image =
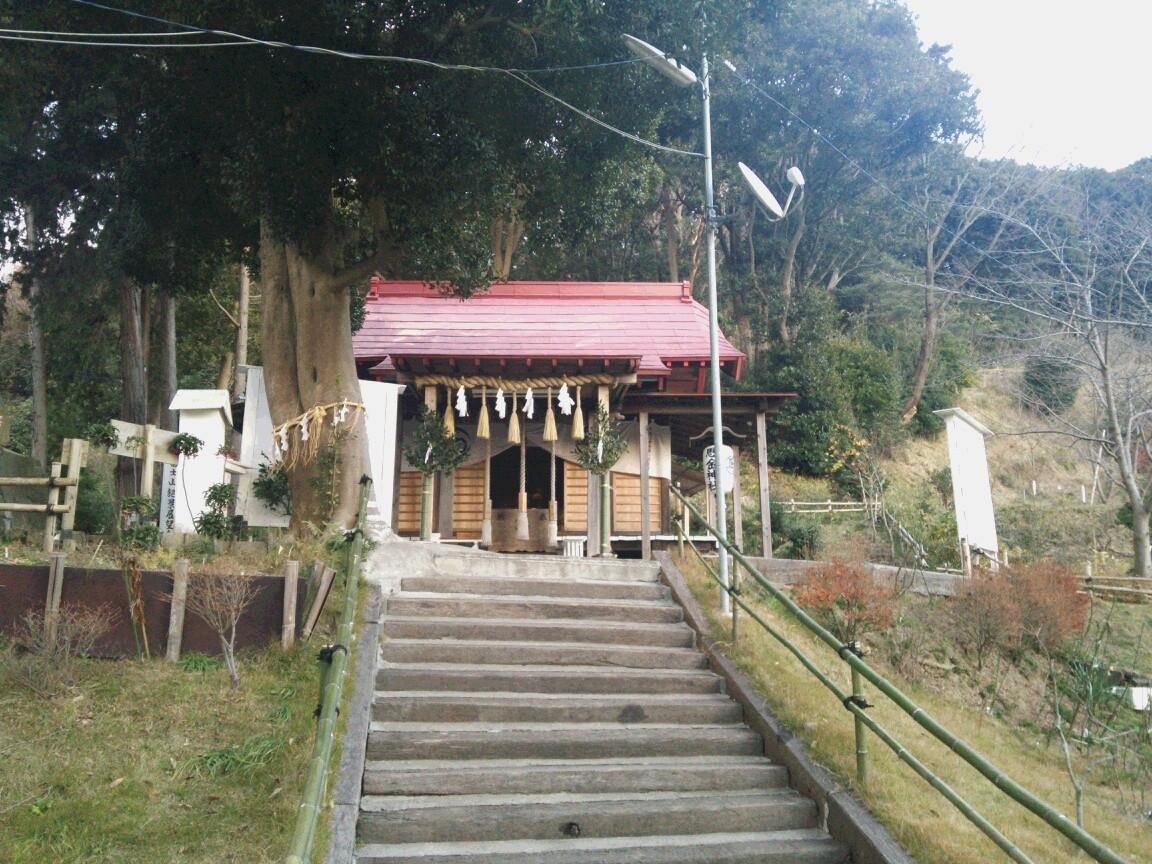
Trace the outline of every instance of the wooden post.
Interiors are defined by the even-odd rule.
[[[82,439],[67,439],[63,442],[61,460],[67,467],[66,477],[76,482],[64,488],[64,505],[69,509],[61,516],[61,530],[62,548],[65,553],[75,552],[76,542],[72,535],[74,528],[76,506],[80,473],[85,464],[87,452],[87,442]]]
[[[45,516],[44,545],[44,553],[51,554],[54,550],[54,541],[58,517],[56,510],[59,498],[59,487],[52,482],[62,476],[62,465],[58,462],[53,462],[51,466]]]
[[[156,427],[151,424],[145,424],[143,428],[144,432],[141,458],[142,465],[139,492],[141,496],[151,499],[153,495],[155,466],[154,440]]]
[[[766,558],[773,558],[773,543],[770,500],[769,475],[768,471],[766,445],[766,417],[763,411],[756,413],[757,451],[757,462],[760,509],[761,513],[762,555]]]
[[[185,615],[189,574],[189,561],[185,559],[179,559],[174,562],[172,575],[173,579],[166,656],[167,661],[175,663],[179,661],[181,656],[182,639]]]
[[[453,514],[454,484],[454,472],[439,474],[438,505],[437,510],[436,529],[440,534],[442,538],[450,538],[454,536]]]
[[[649,471],[650,470],[649,435],[649,415],[647,411],[640,411],[639,416],[640,482],[641,532],[641,557],[645,560],[650,560],[652,556],[652,549],[650,524],[651,512]]]
[[[741,489],[741,448],[733,447],[734,472],[733,483],[733,505],[732,509],[733,519],[733,542],[737,549],[744,552],[743,527],[742,496]]]
[[[47,646],[55,646],[57,635],[66,557],[64,554],[51,554],[44,620],[45,638]]]
[[[282,649],[287,650],[294,646],[295,638],[296,612],[299,571],[299,561],[290,561],[285,562],[282,637]]]

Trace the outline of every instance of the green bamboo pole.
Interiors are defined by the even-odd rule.
[[[855,755],[858,781],[863,789],[868,786],[868,752],[866,732],[861,712],[854,712]],[[862,707],[865,702],[862,678],[854,667],[851,671],[851,679],[853,698],[857,707]]]
[[[605,470],[600,476],[601,485],[600,496],[600,555],[605,558],[612,557],[611,544],[611,515],[610,480],[609,471]]]
[[[361,482],[355,530],[346,534],[345,567],[345,600],[336,640],[337,650],[332,651],[327,671],[321,671],[324,684],[321,701],[321,710],[304,790],[298,811],[289,854],[285,860],[286,864],[307,864],[311,861],[312,847],[327,785],[329,766],[343,683],[358,600],[359,575],[363,546],[363,533],[370,478],[364,475]]]
[[[1102,864],[1129,864],[1101,841],[1078,826],[1066,816],[1019,784],[972,747],[941,724],[894,685],[849,651],[842,651],[843,643],[800,608],[792,598],[768,581],[743,554],[728,541],[720,537],[688,500],[675,493],[705,524],[706,528],[728,552],[744,566],[755,581],[808,629],[841,655],[846,663],[912,717],[916,722],[989,780],[1010,798],[1027,809]]]
[[[733,601],[737,604],[773,638],[787,650],[861,722],[891,748],[898,758],[913,769],[917,774],[945,797],[950,803],[991,840],[1012,860],[1021,864],[1033,864],[1031,859],[941,778],[922,763],[876,721],[866,714],[862,706],[852,702],[842,690],[800,649],[779,630],[769,623],[740,598],[734,596]],[[723,584],[718,574],[709,568],[711,577],[719,586]],[[700,554],[689,540],[693,550]]]
[[[422,479],[420,535],[421,540],[427,541],[431,538],[432,516],[431,502],[433,494],[433,473],[425,472]]]

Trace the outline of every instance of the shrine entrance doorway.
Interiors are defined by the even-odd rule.
[[[548,450],[533,446],[526,447],[525,460],[525,487],[528,503],[529,540],[516,539],[516,531],[520,485],[520,447],[512,446],[493,456],[491,461],[492,547],[493,551],[556,552],[547,542],[549,503],[551,492],[551,458]],[[562,473],[558,468],[556,483],[556,499],[559,522],[563,525],[564,488]]]

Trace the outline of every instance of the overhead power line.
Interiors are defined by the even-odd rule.
[[[504,75],[555,102],[576,115],[614,134],[657,151],[700,158],[703,154],[694,151],[663,145],[622,129],[576,106],[534,81],[529,75],[534,74],[592,70],[633,64],[641,61],[634,58],[588,64],[531,68],[502,67],[449,63],[396,55],[373,54],[265,39],[225,30],[201,27],[88,0],[71,0],[78,4],[179,29],[178,33],[115,34],[54,31],[0,30],[0,40],[58,44],[74,46],[143,48],[198,47],[208,48],[250,45],[280,50],[289,50],[353,60],[412,65],[444,71],[456,71]],[[160,39],[179,36],[216,36],[230,41],[174,43],[158,41],[153,43],[106,41],[116,36]],[[61,37],[92,37],[79,39]]]

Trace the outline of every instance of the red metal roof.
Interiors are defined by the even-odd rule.
[[[398,369],[415,360],[455,359],[468,360],[628,360],[641,376],[667,375],[670,364],[707,362],[709,357],[708,310],[692,298],[690,283],[620,282],[513,282],[493,284],[488,292],[466,300],[444,296],[421,281],[388,281],[374,277],[366,303],[365,323],[353,340],[357,361],[387,361]],[[738,378],[744,356],[721,334],[719,348],[721,364]]]

